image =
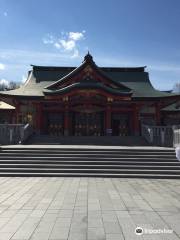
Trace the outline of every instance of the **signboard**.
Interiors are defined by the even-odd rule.
[[[106,129],[106,131],[107,135],[111,135],[112,133],[112,129],[110,128],[108,129]]]

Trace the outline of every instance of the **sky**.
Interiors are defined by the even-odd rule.
[[[27,76],[27,72],[31,69],[31,64],[35,65],[56,66],[79,66],[83,60],[85,54],[89,50],[94,60],[98,66],[123,67],[147,66],[146,71],[149,72],[151,82],[155,88],[162,90],[169,90],[173,88],[174,84],[180,82],[180,0],[103,0],[71,0],[67,1],[61,0],[0,0],[0,83],[9,81],[24,82]]]

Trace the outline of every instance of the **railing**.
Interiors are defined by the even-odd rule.
[[[25,124],[0,124],[0,144],[6,145],[13,144],[19,144],[23,143],[32,135],[33,131],[32,126],[29,124],[23,125]]]
[[[180,125],[176,126],[173,126],[173,146],[175,147],[180,146]]]
[[[146,141],[152,145],[159,146],[172,147],[174,140],[173,142],[174,137],[173,126],[154,126],[142,125],[142,135],[146,140]]]

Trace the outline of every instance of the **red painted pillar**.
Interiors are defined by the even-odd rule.
[[[42,132],[43,128],[43,112],[42,103],[37,103],[36,106],[36,129],[40,134]]]
[[[112,135],[112,129],[111,120],[111,116],[112,112],[111,107],[110,105],[107,105],[106,110],[106,135]]]
[[[64,118],[64,136],[68,136],[69,134],[69,108],[68,104],[65,105]]]
[[[15,123],[17,123],[18,125],[19,121],[20,107],[20,103],[18,103],[16,104],[15,115]]]
[[[161,114],[160,109],[160,103],[156,103],[155,106],[155,117],[156,125],[161,125],[161,115],[160,112]]]
[[[139,123],[140,125],[139,120],[139,107],[136,105],[134,105],[133,112],[133,116],[134,130],[134,135],[136,136],[140,135],[140,128]]]

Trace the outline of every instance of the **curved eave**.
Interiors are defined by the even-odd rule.
[[[129,88],[121,83],[118,82],[113,80],[113,79],[108,76],[107,75],[104,71],[99,68],[94,62],[95,61],[87,61],[85,60],[80,66],[76,68],[68,74],[60,79],[54,83],[45,87],[45,89],[47,89],[51,90],[51,88],[55,88],[59,83],[61,83],[71,77],[72,77],[78,72],[85,66],[89,64],[102,76],[113,83],[114,84],[125,88],[126,89],[131,91],[132,89]]]
[[[112,89],[103,85],[97,84],[88,84],[76,83],[74,84],[73,84],[67,87],[60,89],[54,91],[45,89],[44,91],[43,91],[45,95],[51,95],[62,94],[70,92],[71,90],[78,89],[91,89],[89,90],[95,89],[99,89],[112,94],[113,95],[117,95],[130,96],[132,95],[132,91],[126,92],[125,92],[118,90]]]
[[[180,113],[180,109],[168,110],[161,109],[162,112],[167,112],[170,113],[168,112],[175,113]]]
[[[173,98],[175,99],[180,98],[180,95],[175,94],[171,94],[165,95],[166,94],[161,94],[158,96],[159,95],[153,96],[147,96],[149,95],[145,96],[136,96],[134,97],[132,96],[133,101],[134,100],[145,100],[143,99],[148,100],[153,100],[168,99],[173,99]]]
[[[9,97],[14,98],[22,98],[20,99],[24,98],[29,99],[29,98],[34,99],[38,99],[36,98],[40,99],[44,97],[44,95],[39,96],[41,95],[30,95],[26,94],[28,95],[20,94],[13,94],[11,93],[7,94],[9,93],[4,93],[0,92],[0,96],[2,97],[6,97],[11,98]]]
[[[85,64],[85,62],[83,62],[83,63],[68,74],[63,77],[55,82],[45,87],[45,89],[50,89],[51,87],[55,87],[61,82],[62,82],[70,77],[74,76],[74,74],[78,72],[80,69],[81,71],[81,69]]]

